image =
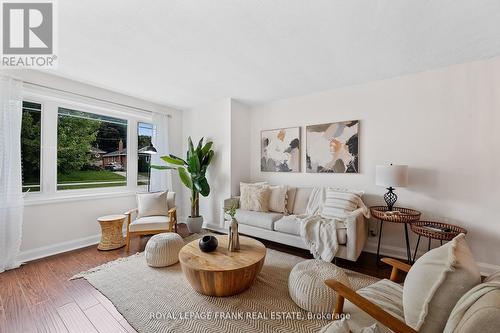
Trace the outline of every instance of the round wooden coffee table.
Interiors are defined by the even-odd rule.
[[[212,296],[228,296],[237,294],[249,288],[254,282],[264,263],[266,252],[265,246],[260,242],[254,239],[248,237],[240,236],[240,250],[236,252],[228,252],[228,235],[217,235],[218,242],[218,246],[215,251],[206,253],[199,249],[199,239],[189,243],[182,248],[179,254],[179,258],[184,275],[195,290],[202,294]]]

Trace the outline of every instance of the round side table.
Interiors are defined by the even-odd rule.
[[[461,233],[467,234],[467,230],[461,227],[454,225],[440,222],[428,221],[420,221],[414,223],[410,225],[411,230],[418,235],[418,238],[415,250],[414,252],[413,261],[415,261],[421,237],[428,237],[428,252],[431,248],[431,239],[440,240],[440,244],[443,245],[443,241],[449,241]]]
[[[96,247],[100,250],[112,250],[117,249],[123,247],[125,243],[122,232],[123,223],[126,217],[125,215],[121,214],[115,215],[110,215],[99,217],[97,220],[100,224],[102,232],[101,237],[100,244]]]
[[[373,217],[380,220],[379,235],[377,250],[377,263],[378,265],[380,256],[379,254],[382,232],[383,222],[404,223],[406,245],[407,255],[407,261],[411,264],[412,260],[411,256],[411,252],[409,242],[408,229],[407,224],[419,221],[421,214],[420,212],[412,209],[399,207],[394,207],[390,212],[387,206],[373,206],[369,208]]]

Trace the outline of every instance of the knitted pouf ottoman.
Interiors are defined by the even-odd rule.
[[[291,271],[288,281],[289,293],[293,301],[302,309],[315,313],[332,313],[336,300],[336,293],[325,285],[324,281],[328,279],[334,279],[351,288],[351,285],[347,276],[343,270],[331,263],[320,260],[313,259],[300,262]]]
[[[176,233],[162,233],[153,236],[147,243],[144,251],[147,264],[153,267],[161,267],[173,265],[179,261],[178,255],[180,250],[185,244],[181,236]]]

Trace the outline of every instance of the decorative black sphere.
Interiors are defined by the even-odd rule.
[[[214,236],[208,235],[210,236],[205,236],[200,239],[199,244],[200,250],[204,252],[210,252],[214,251],[217,247],[218,245],[218,241],[216,237]]]

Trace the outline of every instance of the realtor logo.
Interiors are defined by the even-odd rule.
[[[26,3],[22,2],[4,1],[2,5],[2,47],[3,53],[2,62],[2,66],[9,67],[54,67],[54,62],[57,58],[54,54],[54,5],[52,1],[43,1]]]

